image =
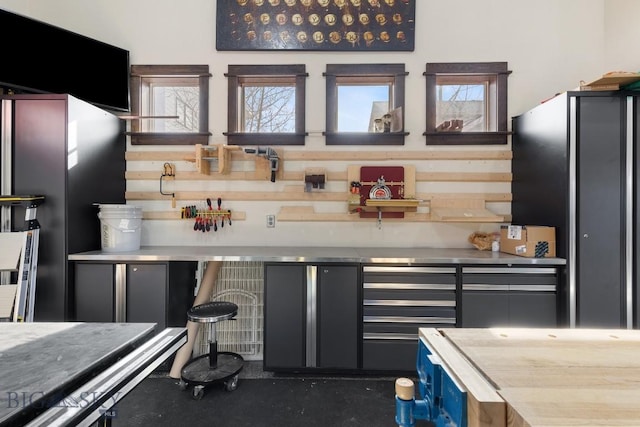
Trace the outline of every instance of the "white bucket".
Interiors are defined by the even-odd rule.
[[[138,250],[140,248],[142,215],[142,208],[137,206],[129,205],[119,205],[99,204],[100,210],[97,215],[101,222],[101,243],[103,252],[118,252]]]

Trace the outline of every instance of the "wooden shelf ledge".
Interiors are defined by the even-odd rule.
[[[505,222],[505,216],[497,215],[485,208],[485,200],[479,199],[445,199],[433,198],[430,203],[430,212],[432,221],[450,222]]]
[[[401,211],[404,209],[411,209],[415,210],[421,201],[417,199],[365,199],[365,207],[393,208],[397,209],[397,211]]]
[[[362,219],[353,213],[323,212],[315,212],[314,206],[282,206],[277,215],[277,220],[281,222],[312,222],[316,221],[321,222],[346,222],[361,221],[376,222],[377,218],[368,218]],[[429,220],[429,215],[418,213],[407,213],[404,218],[393,218],[385,219],[385,221],[398,222],[406,221],[411,222],[424,222]],[[373,209],[374,212],[378,210]]]

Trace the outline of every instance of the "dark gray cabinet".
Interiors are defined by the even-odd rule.
[[[263,360],[265,369],[294,369],[306,366],[306,294],[306,268],[301,265],[272,265],[266,264],[264,275],[264,341]]]
[[[9,95],[0,96],[3,119],[0,134],[2,172],[7,174],[7,182],[3,181],[3,194],[30,195],[45,195],[45,201],[37,210],[37,218],[41,226],[39,248],[36,294],[34,312],[36,321],[69,321],[70,299],[74,274],[68,259],[69,254],[100,249],[100,225],[94,203],[125,203],[125,122],[114,115],[69,95],[59,94]],[[13,224],[20,226],[24,223],[24,210],[14,207]]]
[[[636,246],[640,236],[637,209],[640,187],[638,183],[638,148],[640,144],[637,127],[640,117],[637,92],[566,92],[513,119],[513,222],[520,224],[537,224],[557,227],[557,256],[567,259],[566,285],[561,288],[563,320],[568,326],[627,328],[639,326],[640,293],[637,292],[640,254]]]
[[[266,263],[264,285],[264,369],[276,371],[281,370],[296,371],[303,370],[356,370],[359,366],[359,328],[361,317],[359,309],[360,295],[359,266],[350,264],[316,264]]]
[[[456,327],[456,302],[457,268],[452,266],[363,265],[363,335],[362,366],[363,370],[384,371],[414,371],[418,346],[418,328],[423,327]]]
[[[99,322],[126,322],[157,323],[159,330],[169,327],[185,326],[187,319],[186,312],[191,307],[194,297],[196,262],[125,263],[127,264],[79,262],[75,266],[75,287],[74,304],[76,321]]]
[[[462,293],[459,315],[461,327],[544,327],[553,328],[558,326],[557,300],[558,268],[544,268],[505,267],[462,267]]]
[[[85,322],[115,322],[115,265],[110,263],[75,263],[75,269],[74,292],[74,320]]]

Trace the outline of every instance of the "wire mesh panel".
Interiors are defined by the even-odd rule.
[[[227,351],[241,354],[245,360],[262,360],[263,352],[263,263],[247,261],[233,262],[224,262],[219,272],[218,277],[211,296],[211,301],[225,301],[235,303],[238,307],[238,313],[233,319],[215,323],[218,351]],[[200,329],[194,350],[194,356],[207,353],[209,349],[208,324]]]

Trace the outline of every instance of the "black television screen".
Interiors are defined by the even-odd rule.
[[[0,61],[0,87],[12,88],[23,93],[66,93],[106,109],[129,112],[129,51],[58,27],[0,9],[0,34],[2,61]]]

